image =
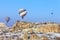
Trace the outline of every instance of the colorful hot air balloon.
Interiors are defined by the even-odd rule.
[[[9,23],[10,17],[6,17],[5,20],[8,24],[8,21]]]
[[[24,17],[27,13],[26,9],[23,9],[23,8],[19,10],[19,14],[23,20]]]

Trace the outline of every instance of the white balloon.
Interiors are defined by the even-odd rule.
[[[19,9],[19,13],[21,13],[25,11],[27,11],[23,8],[21,9]]]
[[[21,15],[19,16],[24,17],[27,13],[27,11],[25,11],[19,14]]]
[[[19,10],[19,14],[23,20],[24,17],[27,13],[26,9],[22,8]]]

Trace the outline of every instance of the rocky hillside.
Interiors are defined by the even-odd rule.
[[[45,32],[43,33],[52,32],[58,32],[59,34],[60,30],[60,25],[56,23],[51,22],[39,23],[26,22],[22,22],[18,21],[12,26],[11,31],[14,32],[20,30],[27,30],[31,29],[37,32]]]

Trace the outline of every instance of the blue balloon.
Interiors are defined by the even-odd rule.
[[[6,17],[5,20],[7,22],[9,22],[10,18],[11,17]]]

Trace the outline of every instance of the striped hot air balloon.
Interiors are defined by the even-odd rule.
[[[19,10],[19,14],[23,20],[24,17],[27,13],[26,9],[23,8]]]
[[[19,12],[19,14],[27,10],[23,8],[22,8],[18,10]]]

